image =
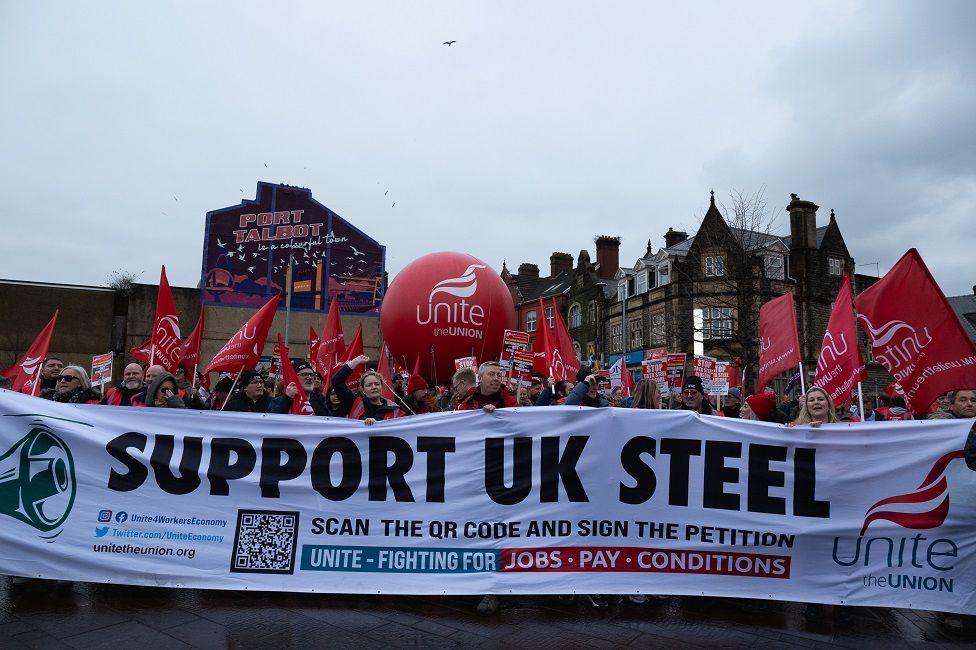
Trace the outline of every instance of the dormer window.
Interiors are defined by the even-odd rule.
[[[670,270],[670,265],[667,263],[659,265],[657,270],[658,276],[658,286],[669,284],[670,280],[669,272]]]
[[[647,272],[642,271],[637,274],[636,287],[636,294],[641,294],[647,291]]]
[[[765,274],[767,278],[781,280],[785,279],[784,260],[783,255],[770,253],[765,255],[764,258]]]

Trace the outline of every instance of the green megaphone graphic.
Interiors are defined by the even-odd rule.
[[[64,523],[72,507],[76,493],[75,472],[72,456],[66,444],[43,425],[34,423],[29,433],[0,457],[0,512],[24,522],[41,531],[46,532],[56,529]]]

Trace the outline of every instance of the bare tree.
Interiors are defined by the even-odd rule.
[[[133,286],[138,278],[143,274],[142,270],[138,274],[134,272],[118,269],[109,274],[106,280],[106,286],[117,291],[127,294],[131,292]]]
[[[781,211],[775,212],[769,208],[765,185],[752,193],[731,189],[727,203],[716,201],[717,220],[711,206],[700,218],[698,232],[685,260],[676,270],[679,281],[696,308],[727,310],[730,315],[727,323],[709,318],[691,325],[695,338],[703,338],[705,351],[731,359],[740,358],[749,378],[755,378],[758,365],[758,335],[759,307],[769,298],[783,292],[773,286],[785,278],[785,260],[789,253],[783,235],[776,233]]]

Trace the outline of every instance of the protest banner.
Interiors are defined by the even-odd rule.
[[[692,374],[699,377],[702,381],[706,393],[712,394],[711,385],[714,379],[716,359],[714,357],[702,355],[694,355],[692,369]]]
[[[670,393],[667,377],[666,363],[666,359],[651,359],[642,361],[642,379],[652,381],[656,383],[662,397],[668,397]]]
[[[472,356],[455,359],[455,371],[461,370],[465,368],[470,368],[476,371],[478,366],[476,357]]]
[[[724,361],[716,361],[714,367],[714,372],[709,389],[709,394],[716,396],[725,396],[729,394],[730,382],[730,362]]]
[[[502,350],[499,360],[499,365],[505,378],[509,378],[512,374],[512,367],[514,356],[517,351],[525,351],[529,350],[529,337],[528,333],[516,330],[507,330],[504,331]]]
[[[518,386],[527,387],[531,385],[534,356],[532,352],[527,350],[516,350],[512,359],[512,367],[510,377],[511,384],[513,388],[517,388]]]
[[[687,353],[668,353],[666,365],[668,382],[672,393],[676,392],[680,393],[683,386],[686,361],[687,357]]]
[[[111,383],[112,379],[112,368],[114,356],[114,352],[109,352],[102,354],[93,356],[92,359],[90,381],[92,386],[98,386]]]
[[[970,612],[976,608],[976,473],[966,468],[961,449],[972,420],[828,424],[815,429],[702,416],[686,411],[560,407],[448,412],[378,422],[370,428],[356,420],[62,404],[0,390],[0,573],[38,578],[173,587],[329,593],[480,594],[588,593],[705,595]]]

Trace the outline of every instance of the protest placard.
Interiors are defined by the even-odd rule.
[[[111,383],[112,377],[112,370],[114,355],[113,351],[103,354],[92,356],[91,386],[98,386]]]

